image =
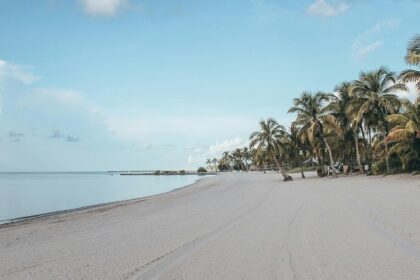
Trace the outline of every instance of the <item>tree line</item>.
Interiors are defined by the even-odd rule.
[[[221,157],[207,160],[208,167],[215,171],[238,170],[247,171],[251,169],[265,170],[272,168],[277,169],[286,181],[293,180],[287,172],[292,168],[302,168],[302,177],[304,165],[315,165],[319,176],[324,176],[329,173],[336,177],[339,171],[375,174],[414,171],[420,171],[420,95],[412,101],[397,94],[408,91],[407,83],[413,83],[418,93],[420,92],[420,34],[409,42],[405,59],[412,68],[396,73],[384,67],[368,72],[361,72],[356,80],[341,83],[335,87],[333,92],[303,92],[300,97],[295,98],[288,112],[296,114],[296,118],[287,129],[272,118],[261,121],[258,129],[249,136],[249,147],[224,152]]]

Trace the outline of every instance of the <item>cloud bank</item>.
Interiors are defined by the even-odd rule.
[[[208,158],[220,157],[223,152],[228,151],[229,152],[238,148],[248,147],[249,144],[247,140],[244,140],[238,137],[220,142],[217,141],[216,144],[210,146],[206,148],[195,148],[191,154],[188,157],[187,161],[191,164],[197,163],[200,164],[204,163]]]

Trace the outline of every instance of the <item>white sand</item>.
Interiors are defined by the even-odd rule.
[[[278,174],[227,174],[205,179],[192,187],[138,201],[112,205],[35,220],[24,224],[0,228],[0,279],[235,279],[360,279],[373,280],[420,279],[420,178],[412,176],[372,177],[361,176],[335,179],[326,178],[322,179],[314,178],[283,183]]]

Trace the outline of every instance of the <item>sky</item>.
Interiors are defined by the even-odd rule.
[[[0,171],[58,171],[192,169],[205,164],[206,158],[219,156],[223,151],[245,146],[250,132],[258,129],[258,121],[272,116],[282,124],[289,125],[294,116],[287,113],[293,99],[306,90],[331,92],[339,82],[355,80],[361,71],[367,71],[386,66],[397,72],[407,68],[404,57],[408,40],[420,32],[420,0],[309,0],[295,1],[273,0],[234,0],[222,1],[184,0],[48,0],[30,1],[0,0]]]

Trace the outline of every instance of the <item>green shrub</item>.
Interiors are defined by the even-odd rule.
[[[373,164],[372,169],[373,174],[375,175],[384,174],[386,171],[386,162],[384,159]]]
[[[218,166],[218,170],[221,171],[226,171],[230,170],[230,166],[229,166],[225,164],[219,164]]]
[[[206,168],[202,167],[199,167],[197,171],[199,173],[207,173],[207,172]]]
[[[401,161],[399,157],[392,155],[394,156],[389,157],[388,162],[389,160],[390,172],[391,174],[396,173],[402,172],[402,165]],[[372,169],[372,171],[374,175],[385,174],[387,171],[386,161],[387,160],[383,159],[373,164]]]

